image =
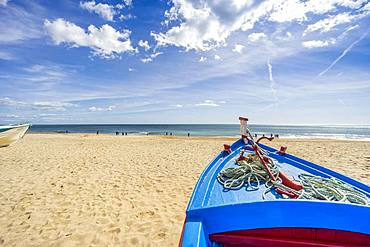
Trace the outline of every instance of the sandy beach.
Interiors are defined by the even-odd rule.
[[[13,146],[0,149],[0,245],[7,246],[177,246],[188,201],[197,180],[204,168],[222,148],[222,144],[234,142],[233,138],[160,137],[144,136],[123,136],[68,134],[30,134]],[[360,141],[319,140],[303,139],[301,140],[280,140],[274,141],[268,144],[275,147],[282,145],[288,146],[288,152],[342,173],[370,185],[370,142]]]

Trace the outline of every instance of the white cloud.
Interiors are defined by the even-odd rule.
[[[145,58],[143,58],[140,60],[144,63],[148,63],[153,61],[153,59],[149,57]]]
[[[272,9],[269,18],[270,21],[283,22],[289,22],[296,21],[301,22],[306,21],[310,18],[307,17],[308,14],[323,14],[336,11],[339,7],[343,7],[351,9],[356,9],[361,7],[366,0],[310,0],[306,1],[292,0],[271,0],[274,1]]]
[[[207,60],[207,58],[203,56],[201,56],[199,60],[199,62],[206,62]]]
[[[76,106],[75,104],[64,102],[50,102],[46,101],[44,102],[35,102],[31,104],[32,108],[38,109],[49,110],[53,110],[64,111],[68,107]]]
[[[152,62],[154,59],[155,58],[160,55],[164,53],[161,52],[157,52],[152,54],[148,57],[143,58],[140,60],[144,63]]]
[[[102,17],[104,19],[112,22],[115,14],[114,6],[106,4],[98,3],[97,5],[95,1],[90,1],[88,2],[80,2],[80,7],[83,9],[87,10],[91,13],[95,13]]]
[[[162,21],[162,25],[164,25],[168,26],[171,21],[174,21],[178,19],[179,17],[177,11],[175,7],[172,7],[168,10],[166,10],[164,15],[166,19],[163,23]]]
[[[135,71],[135,69],[131,68],[129,68],[128,71],[131,72]]]
[[[348,13],[339,13],[341,14],[324,19],[321,20],[313,24],[309,25],[308,26],[304,32],[303,35],[305,35],[311,32],[317,31],[324,32],[328,32],[332,30],[335,26],[351,22],[355,17],[356,16],[351,15]]]
[[[21,116],[18,115],[12,114],[8,114],[3,117],[8,118],[18,118]]]
[[[172,0],[173,6],[165,12],[165,24],[169,27],[167,31],[159,33],[152,32],[151,34],[156,41],[158,46],[172,45],[185,48],[187,51],[192,49],[204,51],[212,49],[220,46],[226,44],[226,40],[233,32],[240,31],[245,31],[253,29],[256,24],[265,22],[286,23],[296,22],[303,24],[315,16],[328,13],[335,12],[343,8],[353,10],[361,7],[367,0],[309,0],[305,1],[293,0],[240,1],[236,0],[232,1],[228,0]],[[170,26],[171,22],[175,25]]]
[[[176,105],[175,106],[175,107],[180,108],[184,107],[183,106],[182,104],[178,104]]]
[[[222,59],[219,55],[215,54],[217,55],[214,55],[214,59],[217,60],[222,60]]]
[[[242,54],[240,53],[242,53],[244,48],[246,47],[240,44],[235,44],[234,48],[231,50],[234,52]]]
[[[17,107],[17,108],[20,107],[29,107],[33,106],[33,103],[27,103],[22,101],[18,101],[10,98],[8,97],[2,97],[4,98],[0,98],[0,105],[6,106]]]
[[[365,3],[369,1],[367,0],[342,0],[340,1],[339,1],[338,5],[340,5],[344,7],[347,7],[353,9],[357,9],[361,7],[363,3]]]
[[[34,116],[37,117],[43,117],[41,118],[47,117],[58,116],[58,114],[52,113],[42,113]]]
[[[34,64],[36,65],[33,65],[29,67],[24,68],[25,71],[33,73],[36,72],[41,72],[47,69],[47,67],[43,65],[38,64]]]
[[[326,41],[320,40],[314,40],[306,41],[302,42],[303,47],[310,48],[315,48],[326,47],[332,44],[335,44],[335,39],[332,39],[328,40],[324,40]]]
[[[7,97],[3,97],[5,98],[0,98],[0,105],[15,107],[29,108],[39,110],[51,110],[62,111],[66,110],[66,108],[70,107],[74,107],[78,105],[76,105],[68,102],[48,101],[34,102],[30,103],[21,101],[17,101],[9,98]]]
[[[5,44],[20,43],[32,39],[36,39],[42,37],[44,33],[40,30],[39,21],[39,16],[35,15],[30,11],[21,7],[12,4],[8,4],[5,9],[1,7],[6,5],[0,5],[0,40],[0,44]]]
[[[65,75],[65,74],[62,68],[56,65],[47,65],[49,66],[39,64],[35,64],[28,67],[23,68],[24,71],[31,73],[41,73],[54,77],[64,77]]]
[[[155,58],[160,55],[164,53],[162,52],[157,52],[150,55],[151,58]]]
[[[12,106],[16,106],[24,103],[22,102],[13,100],[7,97],[3,97],[5,98],[0,98],[0,105]]]
[[[135,18],[135,16],[129,13],[129,14],[124,15],[122,14],[118,17],[120,21],[121,20],[122,21],[131,19]]]
[[[0,0],[0,6],[6,6],[9,1],[10,0]]]
[[[323,14],[331,11],[335,11],[337,8],[337,6],[341,7],[345,7],[355,9],[360,7],[364,1],[365,0],[315,0],[311,0],[306,3],[306,7],[307,11],[318,14]]]
[[[313,40],[303,41],[302,44],[303,47],[311,49],[314,48],[328,47],[328,46],[336,44],[336,43],[342,39],[351,31],[358,28],[359,26],[360,25],[356,25],[348,27],[342,34],[341,34],[336,38],[331,38],[327,40]]]
[[[370,11],[370,2],[366,4],[363,8],[364,11]]]
[[[50,82],[54,83],[61,80],[66,78],[72,71],[68,69],[66,69],[58,65],[47,65],[35,64],[28,67],[23,68],[23,70],[28,73],[22,75],[22,80],[25,80],[33,82]]]
[[[9,53],[4,51],[0,51],[0,60],[12,60],[16,59],[13,55]]]
[[[89,26],[86,33],[84,29],[72,23],[60,18],[53,21],[45,20],[44,25],[47,32],[57,46],[63,43],[71,45],[71,47],[87,47],[91,48],[93,54],[103,58],[114,58],[118,55],[127,52],[134,52],[135,50],[132,46],[129,36],[131,31],[125,30],[121,32],[106,24],[99,28],[92,25]]]
[[[102,111],[111,111],[115,109],[117,107],[114,105],[110,105],[112,106],[104,107],[97,107],[93,106],[89,108],[89,111],[95,112],[99,111],[97,112]]]
[[[127,6],[132,6],[133,2],[132,0],[123,0],[124,4]]]
[[[355,30],[359,28],[360,27],[357,23],[356,25],[351,26],[347,28],[343,31],[343,33],[338,36],[337,40],[340,40],[347,36],[349,32],[352,32],[350,31]]]
[[[197,106],[205,106],[216,107],[221,106],[212,100],[204,100],[204,102],[198,103],[194,105]]]
[[[240,29],[245,30],[251,20],[250,19],[255,19],[256,14],[246,14],[253,4],[252,1],[239,1],[235,0],[230,4],[229,0],[212,1],[190,0],[173,0],[173,7],[165,13],[166,20],[165,23],[168,24],[174,21],[181,20],[180,24],[172,27],[165,33],[151,33],[159,46],[172,45],[183,47],[187,50],[193,49],[198,50],[208,50],[219,46],[225,43],[227,37],[234,31]]]
[[[139,40],[138,45],[143,48],[144,48],[145,52],[146,51],[150,49],[150,45],[149,45],[148,41]]]
[[[248,36],[248,40],[252,42],[256,42],[265,38],[266,38],[266,35],[263,33],[252,33]]]
[[[305,4],[297,0],[287,0],[285,1],[276,1],[274,5],[271,13],[269,17],[269,21],[280,22],[303,21],[307,19],[306,15],[307,11]]]

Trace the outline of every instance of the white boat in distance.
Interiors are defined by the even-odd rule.
[[[30,126],[30,124],[21,124],[17,125],[6,125],[0,126],[0,147],[5,147],[10,145],[16,142],[23,137]]]

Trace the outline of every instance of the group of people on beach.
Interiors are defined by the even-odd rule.
[[[126,132],[121,132],[122,137],[123,135],[127,136],[129,134]],[[120,132],[117,131],[115,132],[117,136],[120,135]],[[98,130],[97,133],[98,134],[99,134]]]
[[[128,134],[128,132],[119,132],[117,131],[115,132],[116,136],[117,136],[121,134],[123,136],[127,136]],[[279,134],[272,134],[271,132],[270,137],[279,138]],[[173,133],[171,132],[165,132],[165,135],[168,136],[173,136]],[[96,135],[99,135],[100,131],[98,129],[96,132]],[[258,138],[258,135],[256,134],[253,136],[256,138]],[[64,133],[70,133],[67,129]],[[187,136],[190,137],[190,133],[188,131]],[[265,134],[262,134],[262,137],[265,137]],[[149,133],[145,134],[148,135],[149,135]],[[59,130],[58,132],[60,132]]]
[[[273,138],[274,137],[275,138],[279,138],[279,134],[272,134],[271,132],[270,137]],[[253,136],[256,138],[259,136],[256,134]],[[265,137],[265,134],[262,134],[262,137]]]

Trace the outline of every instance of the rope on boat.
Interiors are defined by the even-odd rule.
[[[319,176],[315,176],[307,174],[300,174],[298,177],[301,181],[294,181],[287,176],[284,172],[280,170],[274,162],[268,155],[267,151],[259,147],[258,142],[255,142],[251,133],[247,127],[247,123],[248,119],[243,117],[239,117],[242,140],[247,144],[251,145],[255,153],[244,157],[244,149],[241,150],[240,155],[236,160],[237,167],[223,168],[217,176],[217,180],[226,189],[230,190],[232,189],[236,190],[241,188],[246,185],[247,189],[256,190],[260,188],[264,182],[266,189],[262,195],[264,200],[267,193],[273,190],[284,198],[310,199],[315,200],[320,200],[344,202],[366,205],[370,205],[370,200],[367,195],[361,192],[349,184],[334,178],[326,178]],[[230,146],[224,146],[226,153],[231,153]],[[285,154],[286,147],[280,151]]]
[[[365,194],[357,190],[353,186],[334,178],[327,178],[305,174],[300,174],[298,177],[304,189],[298,191],[284,185],[279,177],[279,169],[272,159],[268,158],[267,165],[273,176],[278,179],[274,181],[266,170],[258,156],[254,154],[249,154],[246,159],[236,160],[237,167],[231,167],[222,169],[217,177],[218,182],[226,189],[237,190],[245,186],[251,190],[258,190],[263,183],[265,184],[266,190],[263,194],[263,199],[265,199],[265,195],[273,189],[280,189],[284,191],[298,195],[298,199],[324,200],[329,201],[347,202],[364,205],[370,205],[370,200]]]
[[[232,189],[236,190],[241,188],[246,185],[253,190],[258,190],[262,182],[270,181],[270,177],[268,173],[256,155],[249,154],[247,159],[237,161],[238,167],[232,167],[223,169],[217,176],[217,180],[223,185],[225,189]],[[268,162],[269,169],[270,169],[272,173],[276,178],[279,173],[278,167],[272,162]],[[252,184],[256,182],[256,185]]]
[[[305,174],[301,174],[298,176],[304,188],[301,192],[298,198],[303,199],[315,199],[331,201],[347,202],[359,204],[364,205],[370,205],[370,202],[367,196],[363,193],[357,190],[352,186],[346,183],[334,178],[327,178]]]

